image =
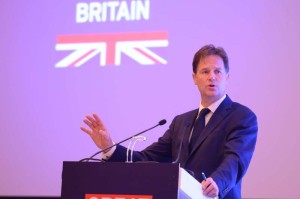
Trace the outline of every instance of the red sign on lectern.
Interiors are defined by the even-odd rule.
[[[123,195],[107,194],[85,194],[85,199],[152,199],[154,198],[150,195]]]

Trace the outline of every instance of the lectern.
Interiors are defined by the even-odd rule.
[[[98,162],[63,162],[61,199],[66,199],[201,199],[205,198],[202,193],[201,183],[199,183],[191,176],[187,172],[180,168],[179,164],[146,162],[134,163],[108,162],[106,163]]]

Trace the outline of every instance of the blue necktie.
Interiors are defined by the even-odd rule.
[[[205,127],[205,116],[211,111],[207,108],[205,108],[201,110],[199,116],[196,120],[194,124],[194,128],[192,134],[189,144],[189,151],[191,152],[194,147],[195,144],[200,136],[201,133]]]

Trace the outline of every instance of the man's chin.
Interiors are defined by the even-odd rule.
[[[214,102],[218,100],[222,97],[223,97],[223,95],[219,93],[208,93],[209,94],[205,95],[205,98],[210,101],[213,101]]]
[[[220,93],[215,91],[211,91],[213,92],[209,92],[205,95],[209,98],[213,98],[211,99],[218,98],[220,97]]]

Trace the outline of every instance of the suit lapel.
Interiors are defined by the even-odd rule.
[[[223,121],[223,120],[229,112],[229,111],[231,107],[232,103],[231,99],[227,96],[226,97],[222,103],[219,106],[214,113],[211,118],[202,132],[195,145],[195,146],[191,152],[190,155],[192,155],[195,151],[202,143],[207,137],[209,134],[213,132],[215,128],[219,125],[219,123]]]
[[[189,143],[189,139],[191,130],[193,127],[194,122],[196,117],[197,117],[198,111],[198,109],[196,109],[186,118],[185,123],[190,125],[186,128],[185,129],[184,135],[185,135],[183,139],[181,155],[180,159],[180,163],[183,168],[189,156],[189,146],[188,148]]]

